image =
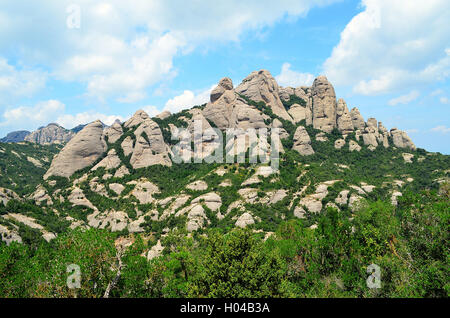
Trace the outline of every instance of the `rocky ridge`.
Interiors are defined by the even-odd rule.
[[[195,123],[202,122],[202,132],[213,131],[201,137],[197,148],[201,150],[192,155],[204,158],[214,152],[218,145],[212,128],[244,130],[251,128],[277,128],[281,131],[279,143],[282,151],[292,151],[302,158],[312,158],[321,151],[321,145],[330,143],[335,153],[362,152],[369,150],[402,148],[406,155],[399,155],[402,164],[411,164],[419,160],[413,143],[406,133],[395,128],[388,130],[373,117],[365,121],[356,107],[349,111],[344,99],[337,99],[334,89],[325,76],[319,76],[310,87],[280,87],[268,71],[252,72],[236,89],[230,78],[223,78],[212,91],[208,104],[175,114],[165,112],[153,118],[140,109],[125,123],[117,122],[106,128],[99,120],[87,125],[74,136],[54,158],[40,185],[30,198],[44,209],[54,209],[65,216],[71,227],[88,227],[107,228],[113,231],[144,232],[156,224],[184,224],[189,233],[221,222],[236,227],[257,226],[264,222],[265,216],[253,207],[274,209],[276,218],[307,218],[329,207],[352,211],[376,189],[382,189],[397,199],[402,188],[395,180],[409,184],[410,175],[399,180],[388,177],[378,184],[360,183],[338,179],[316,180],[310,163],[297,163],[292,176],[295,181],[291,188],[284,186],[286,176],[263,164],[247,170],[238,165],[220,164],[204,174],[187,174],[185,179],[174,181],[174,176],[165,176],[178,167],[174,161],[171,138],[184,128],[192,138]],[[18,239],[13,229],[1,229],[9,239]],[[84,212],[86,219],[76,217],[67,207]],[[354,169],[354,165],[341,165],[335,168],[337,172]],[[60,176],[68,180],[63,187],[57,186]],[[267,143],[260,150],[267,153],[271,148]],[[274,187],[263,191],[259,187],[268,184]],[[5,194],[5,201],[16,197]],[[251,145],[245,143],[244,152]],[[225,149],[236,143],[236,138]],[[181,176],[185,172],[176,170]]]

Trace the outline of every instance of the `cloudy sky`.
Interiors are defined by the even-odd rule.
[[[310,85],[316,76],[324,73],[334,85],[338,96],[344,98],[350,107],[358,107],[365,118],[375,117],[389,128],[395,127],[407,131],[418,147],[450,154],[450,1],[446,0],[232,0],[197,1],[169,0],[90,1],[84,0],[56,1],[0,0],[0,136],[17,129],[33,130],[50,122],[57,122],[67,128],[99,119],[110,125],[116,118],[126,119],[141,107],[153,116],[163,110],[175,111],[206,102],[210,91],[222,77],[229,76],[236,85],[253,70],[268,69],[282,86]]]

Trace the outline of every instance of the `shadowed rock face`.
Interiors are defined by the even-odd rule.
[[[98,120],[84,127],[75,137],[71,139],[58,155],[55,156],[49,169],[43,178],[46,179],[50,176],[57,176],[68,177],[77,171],[93,164],[106,150],[106,144],[103,137],[103,124]]]
[[[312,110],[313,120],[313,127],[324,131],[330,133],[336,126],[336,107],[337,109],[336,97],[334,89],[325,76],[319,76],[314,82],[312,88],[312,92],[313,106]]]
[[[8,133],[5,137],[0,139],[0,143],[1,142],[7,143],[10,142],[14,143],[24,141],[24,138],[30,134],[30,132],[25,130],[21,131],[15,131]]]
[[[25,137],[24,140],[30,142],[42,144],[63,143],[67,142],[72,139],[75,134],[74,132],[66,129],[53,122],[45,127],[39,128],[38,130],[34,131]]]

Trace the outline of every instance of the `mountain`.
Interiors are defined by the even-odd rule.
[[[15,143],[19,142],[24,141],[24,138],[30,134],[30,132],[25,130],[20,130],[22,131],[15,131],[8,133],[5,137],[0,139],[0,142],[5,143]]]
[[[31,133],[24,138],[24,140],[34,143],[43,144],[51,144],[55,143],[59,144],[68,142],[76,133],[70,130],[66,129],[55,123],[51,123],[44,127],[41,127]]]
[[[70,130],[75,133],[77,133],[83,129],[86,125],[87,124],[81,124],[71,129]]]
[[[130,277],[148,266],[151,273],[158,268],[174,280],[144,276],[165,285],[150,295],[187,296],[187,277],[197,277],[192,295],[231,296],[229,288],[217,294],[207,289],[216,283],[201,280],[225,275],[214,271],[237,264],[213,251],[239,251],[238,264],[246,257],[255,270],[267,271],[259,274],[260,286],[266,286],[262,277],[270,277],[282,267],[286,274],[273,280],[288,280],[284,286],[292,296],[301,295],[307,286],[314,286],[306,295],[321,297],[316,288],[334,288],[333,293],[346,296],[371,295],[372,291],[358,290],[367,277],[355,277],[371,263],[414,269],[406,264],[411,261],[422,269],[428,268],[429,261],[416,254],[413,236],[417,234],[420,240],[432,235],[435,248],[445,242],[445,217],[449,212],[448,183],[450,176],[450,156],[417,148],[405,132],[396,128],[388,129],[374,118],[364,119],[357,108],[349,109],[345,101],[336,97],[334,88],[324,75],[316,78],[311,87],[281,87],[267,70],[253,72],[235,88],[230,78],[223,78],[212,91],[209,102],[175,114],[165,112],[153,118],[140,109],[127,121],[106,127],[98,120],[85,126],[68,141],[46,167],[33,175],[42,179],[33,189],[16,194],[5,182],[3,196],[4,208],[0,209],[2,240],[10,244],[16,240],[31,245],[54,240],[61,251],[80,245],[91,258],[90,248],[100,248],[96,244],[111,244],[113,250],[122,244],[133,247],[133,257],[126,259]],[[183,267],[198,261],[191,271],[204,269],[208,275],[184,272]],[[445,268],[445,261],[440,250],[429,257]],[[417,221],[432,225],[433,230],[416,228]],[[8,168],[15,159],[10,155],[1,161]],[[133,295],[131,284],[121,295]],[[439,281],[439,289],[432,295],[441,295],[443,284]],[[260,265],[275,255],[281,258]],[[232,128],[234,136],[221,136]],[[249,237],[254,234],[259,237],[258,243]],[[390,290],[387,295],[404,295]],[[254,293],[258,286],[248,296],[268,295]],[[24,178],[14,182],[25,184]],[[121,283],[122,288],[133,279]],[[84,229],[72,234],[72,229]],[[279,289],[275,295],[284,295]],[[43,137],[34,140],[50,140]],[[116,265],[108,264],[108,270]]]

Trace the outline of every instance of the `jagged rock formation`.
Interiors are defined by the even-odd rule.
[[[413,143],[409,137],[410,136],[407,136],[406,132],[399,130],[396,128],[392,128],[390,132],[392,136],[394,145],[397,147],[402,148],[408,148],[413,150],[417,149]]]
[[[96,165],[91,170],[95,170],[101,167],[103,167],[107,170],[113,169],[118,167],[121,163],[121,161],[119,157],[118,157],[115,149],[111,149],[108,153],[106,157],[103,159]]]
[[[354,129],[353,122],[346,103],[342,98],[338,100],[336,112],[337,118],[337,127],[342,134],[344,135],[349,134],[354,131]]]
[[[20,142],[24,141],[25,137],[29,135],[32,132],[25,130],[21,130],[19,131],[15,131],[8,133],[5,137],[0,139],[0,142],[7,143],[9,142],[14,143]]]
[[[31,133],[24,138],[25,141],[42,144],[65,143],[71,140],[76,133],[70,130],[66,129],[55,123],[51,123],[46,126],[42,127]]]
[[[365,127],[365,123],[363,118],[358,109],[358,108],[354,107],[350,112],[350,116],[353,123],[353,125],[354,129],[359,130],[363,130]]]
[[[155,117],[163,120],[171,116],[171,115],[170,111],[164,111],[162,112]]]
[[[116,120],[110,127],[106,128],[104,133],[109,143],[113,143],[117,141],[122,135],[123,133],[123,129],[121,125],[120,121]]]
[[[57,176],[70,177],[73,173],[94,163],[106,150],[106,144],[103,137],[103,124],[98,120],[84,127],[74,138],[72,138],[69,142],[53,160],[49,169],[44,176],[44,180],[51,176]]]
[[[135,114],[125,125],[128,124],[134,126],[139,122],[139,127],[135,130],[134,134],[136,137],[136,142],[133,148],[132,154],[130,162],[134,169],[146,167],[157,164],[171,166],[172,163],[169,157],[169,147],[165,144],[160,127],[152,120],[148,116],[144,111]]]
[[[326,134],[337,128],[344,137],[334,143],[335,149],[341,149],[348,142],[350,151],[360,151],[361,147],[357,142],[361,137],[363,142],[371,151],[380,145],[388,148],[390,137],[395,146],[401,148],[415,149],[414,145],[406,133],[394,128],[390,132],[374,118],[369,118],[366,124],[357,107],[349,111],[346,102],[342,99],[337,100],[334,88],[324,75],[317,77],[311,87],[279,87],[272,75],[266,70],[252,72],[235,90],[230,78],[222,78],[215,89],[211,92],[210,101],[203,110],[196,108],[189,111],[191,117],[182,119],[187,122],[187,130],[195,142],[196,153],[190,151],[189,156],[204,158],[212,154],[219,145],[219,139],[212,128],[216,127],[222,130],[230,128],[235,129],[235,138],[230,140],[226,146],[229,155],[235,155],[246,151],[250,143],[249,137],[245,135],[245,129],[278,128],[280,132],[279,138],[275,136],[273,142],[279,145],[280,152],[284,151],[281,140],[290,137],[280,120],[271,118],[256,107],[248,104],[247,100],[240,95],[257,102],[263,101],[277,117],[296,123],[305,120],[306,124],[323,131],[315,136],[316,141],[328,142]],[[69,176],[74,172],[91,164],[99,158],[106,150],[104,139],[113,144],[120,139],[123,155],[130,156],[130,165],[136,169],[159,164],[167,166],[173,165],[169,155],[175,155],[165,142],[160,126],[143,110],[139,110],[123,124],[117,121],[101,133],[102,124],[98,122],[87,126],[55,157],[50,168],[46,173],[45,178],[51,175]],[[47,142],[57,140],[65,141],[74,134],[55,124],[51,124],[26,138],[33,138],[38,142]],[[293,149],[304,155],[314,154],[309,135],[304,126],[298,126],[293,137]],[[122,162],[115,150],[109,152],[107,156],[93,168],[117,169]],[[258,141],[257,154],[264,155],[269,153],[270,146]],[[293,95],[303,104],[292,104],[287,111],[282,102],[290,102]],[[123,166],[112,174],[121,178],[130,171]],[[156,117],[163,120],[173,116],[168,112],[163,112]],[[194,135],[196,126],[201,123],[201,136]],[[176,134],[179,128],[170,123],[171,134]],[[346,140],[346,136],[354,132],[357,140]],[[128,135],[123,140],[124,129],[133,131],[133,135]],[[244,145],[242,149],[238,149],[237,145]]]
[[[313,109],[312,108],[313,116],[313,127],[324,131],[330,133],[336,126],[336,110],[337,106],[336,99],[336,95],[333,86],[328,81],[325,76],[320,76],[315,79],[312,87]]]
[[[311,140],[304,126],[299,126],[296,130],[295,134],[294,135],[294,142],[293,149],[297,151],[302,155],[310,155],[314,154],[314,150],[311,146]]]
[[[238,96],[233,88],[233,85],[230,78],[222,78],[217,87],[212,91],[210,101],[206,106],[202,113],[205,118],[213,122],[215,126],[222,130],[229,128],[239,128],[243,129],[252,128],[259,128],[266,127],[264,120],[264,116],[255,108],[246,104],[246,101]]]
[[[236,89],[237,93],[244,95],[252,100],[265,102],[267,106],[271,108],[274,114],[284,119],[292,121],[292,119],[284,107],[279,96],[279,88],[277,82],[267,70],[254,71],[247,77],[243,81]]]
[[[138,110],[131,118],[124,123],[124,127],[129,128],[140,125],[142,123],[146,120],[150,118],[147,113],[143,110]]]

